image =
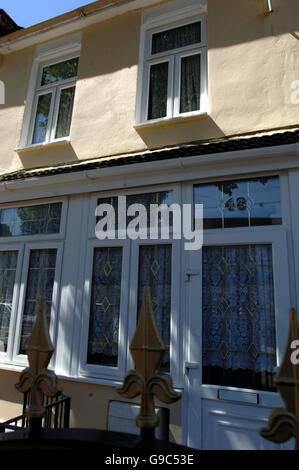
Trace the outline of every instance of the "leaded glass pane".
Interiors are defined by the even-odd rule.
[[[138,315],[141,311],[144,287],[149,286],[151,289],[152,303],[153,309],[159,330],[167,349],[162,359],[161,370],[170,371],[170,326],[171,304],[171,267],[172,249],[171,245],[162,245],[145,245],[140,247],[139,256],[139,271],[138,294]]]
[[[12,305],[13,292],[16,274],[17,265],[18,253],[17,251],[0,251],[0,352],[7,352],[8,336]]]
[[[49,114],[50,110],[52,96],[52,92],[40,95],[38,98],[38,101],[35,121],[32,142],[32,144],[40,143],[45,141],[47,131]]]
[[[173,191],[160,191],[160,192],[130,195],[126,196],[126,211],[130,205],[135,204],[142,204],[145,208],[147,212],[147,226],[150,227],[150,210],[152,203],[159,206],[163,204],[168,206],[172,205],[174,201],[173,196]],[[118,231],[118,197],[114,196],[113,197],[101,198],[97,201],[98,205],[103,204],[107,204],[111,205],[114,209],[115,213],[115,227]],[[134,219],[134,216],[126,216],[126,225],[128,226],[129,222]],[[173,221],[172,212],[170,213],[169,222],[171,228]],[[161,215],[159,212],[158,217],[158,223],[161,224]],[[96,221],[100,220],[99,216]],[[107,216],[105,213],[103,217]],[[136,212],[136,217],[138,214]]]
[[[181,59],[181,79],[180,102],[180,113],[190,112],[195,111],[200,109],[200,78],[201,58],[200,53],[196,55],[189,56]]]
[[[61,92],[57,124],[55,138],[61,138],[67,136],[69,136],[73,109],[74,96],[75,92],[75,87],[71,87],[62,90]]]
[[[72,78],[77,76],[79,58],[75,58],[44,67],[42,73],[41,85],[47,85],[59,81],[61,81]]]
[[[150,66],[150,78],[149,93],[148,114],[147,119],[156,119],[164,117],[167,115],[167,109],[168,87],[168,73],[169,65],[167,61],[162,63],[156,64]]]
[[[152,39],[152,54],[158,53],[187,46],[201,42],[201,23],[197,22],[191,24],[175,28],[165,31],[153,34]]]
[[[203,383],[267,390],[274,389],[273,377],[276,364],[276,343],[272,253],[272,245],[244,245],[240,246],[216,246],[203,248],[203,300],[202,304],[203,312]]]
[[[21,354],[25,354],[26,345],[32,331],[36,316],[39,302],[41,298],[46,298],[46,312],[49,325],[50,323],[53,289],[54,283],[57,251],[57,249],[35,249],[30,251],[30,256],[27,281],[25,304],[23,315],[21,336],[19,352]]]
[[[62,202],[52,203],[40,205],[0,209],[0,237],[18,236],[44,234],[59,233],[61,216]]]
[[[204,229],[247,226],[272,225],[282,224],[280,196],[280,190],[279,177],[273,176],[246,180],[233,181],[196,185],[194,188],[194,202],[198,204],[203,204],[204,208]]]
[[[102,247],[94,249],[94,256],[90,316],[87,358],[87,363],[108,366],[117,366],[118,359],[119,325],[121,290],[122,264],[122,247],[112,247],[106,248]]]

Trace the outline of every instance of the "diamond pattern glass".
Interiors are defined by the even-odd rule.
[[[121,289],[122,261],[122,247],[101,247],[94,250],[94,257],[92,287],[88,344],[87,359],[87,364],[92,364],[117,367],[118,359],[119,324]]]
[[[276,365],[276,342],[274,296],[272,260],[272,245],[243,245],[241,246],[216,246],[203,248],[203,383],[267,390],[274,389],[273,378],[273,372]]]
[[[142,304],[143,292],[144,287],[149,286],[151,287],[152,304],[159,330],[167,349],[163,357],[161,367],[162,370],[169,371],[170,365],[170,356],[169,352],[170,344],[170,326],[171,304],[171,267],[172,249],[171,245],[166,245],[144,245],[140,247],[139,256],[139,272],[138,295],[138,314],[140,313]]]

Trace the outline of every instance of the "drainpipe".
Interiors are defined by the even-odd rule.
[[[268,3],[269,13],[272,13],[273,11],[272,0],[268,0]]]

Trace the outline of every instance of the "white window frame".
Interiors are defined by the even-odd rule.
[[[181,320],[180,315],[180,284],[182,281],[182,277],[178,268],[180,265],[180,240],[142,240],[138,239],[133,242],[131,259],[135,262],[131,262],[129,311],[128,322],[128,336],[127,345],[128,349],[127,356],[127,370],[133,369],[135,366],[129,350],[130,343],[136,330],[137,322],[138,298],[139,266],[139,259],[140,247],[145,246],[152,246],[171,245],[172,249],[171,262],[171,300],[170,323],[170,372],[174,385],[177,387],[181,386],[182,378],[181,373],[182,371],[180,357],[181,348],[180,347],[180,324]]]
[[[291,307],[291,300],[293,296],[290,272],[290,264],[289,219],[287,195],[288,191],[287,178],[284,174],[272,171],[267,176],[278,176],[280,184],[280,199],[282,223],[278,225],[272,225],[207,229],[203,233],[203,246],[239,246],[246,245],[267,244],[272,246],[273,280],[275,315],[276,347],[277,366],[281,363],[284,352],[288,334],[288,314]],[[201,291],[196,290],[196,294],[192,283],[197,282],[196,277],[191,277],[190,281],[185,286],[185,296],[188,300],[188,307],[186,313],[185,325],[193,324],[202,332],[202,250],[187,253],[185,260],[186,266],[200,276]],[[219,388],[230,390],[235,390],[241,393],[250,389],[210,384],[202,384],[202,334],[199,342],[195,341],[191,332],[188,328],[184,333],[184,361],[199,363],[200,391],[200,397],[215,399]],[[212,178],[204,181],[196,181],[184,185],[184,196],[188,201],[192,200],[194,205],[194,187],[198,184],[205,184],[228,181],[241,181],[261,177],[258,173],[248,175]],[[273,406],[277,406],[277,392],[261,390],[259,392],[261,405],[267,399],[267,407],[273,398]],[[189,384],[185,384],[187,390]]]
[[[160,18],[158,12],[156,17],[152,18],[148,21],[144,18],[141,28],[141,36],[139,58],[138,85],[136,103],[136,127],[148,124],[153,124],[186,117],[198,116],[207,114],[208,108],[207,65],[206,14],[198,14],[201,8],[192,6],[178,11],[174,14],[162,15]],[[200,109],[195,111],[180,113],[180,70],[181,58],[186,56],[199,54],[201,57],[201,69],[200,80],[201,86]],[[199,43],[155,54],[151,54],[152,38],[153,34],[194,23],[200,21],[201,23],[201,42]],[[150,66],[163,62],[169,62],[168,87],[167,116],[155,119],[148,119],[149,86],[150,84]]]
[[[47,242],[45,241],[38,243],[28,243],[25,248],[22,272],[22,279],[19,292],[19,301],[15,333],[12,359],[15,364],[21,365],[28,364],[27,356],[24,354],[19,354],[19,348],[20,344],[22,327],[27,287],[29,264],[31,251],[36,250],[51,249],[55,249],[57,250],[55,271],[53,289],[49,332],[54,345],[56,342],[56,334],[58,317],[57,313],[59,302],[60,280],[63,250],[63,241],[51,241]],[[49,365],[53,367],[54,361],[53,357]]]
[[[179,334],[181,321],[180,312],[180,291],[179,287],[180,277],[180,271],[178,267],[180,263],[180,240],[173,240],[170,235],[170,240],[162,240],[138,239],[133,241],[129,239],[99,240],[95,237],[95,211],[98,199],[111,197],[150,194],[165,191],[173,191],[173,203],[179,203],[181,196],[180,186],[176,184],[171,185],[160,185],[142,188],[135,188],[128,190],[111,191],[95,193],[90,197],[87,241],[88,245],[85,266],[85,272],[83,294],[82,315],[78,329],[80,330],[80,348],[78,364],[78,376],[84,377],[122,381],[124,375],[127,370],[135,368],[129,350],[129,346],[137,325],[137,297],[139,273],[139,247],[143,245],[160,245],[165,244],[172,245],[171,306],[170,326],[171,330],[170,360],[171,364],[171,372],[175,386],[182,386],[182,371],[180,367],[180,360],[181,348],[179,344],[182,339]],[[88,340],[91,296],[94,247],[108,247],[110,246],[123,247],[122,283],[123,282],[121,297],[119,333],[119,361],[117,367],[86,364],[86,357]]]
[[[107,240],[103,241],[97,240],[90,240],[88,244],[84,285],[83,310],[81,321],[81,329],[80,358],[79,375],[92,377],[111,378],[116,378],[120,377],[124,374],[126,355],[126,329],[128,301],[128,292],[125,283],[129,278],[130,244],[128,240]],[[118,362],[117,366],[99,365],[87,363],[87,356],[89,333],[90,314],[94,258],[94,252],[96,248],[108,248],[110,247],[117,247],[122,248],[121,292],[120,301],[119,329],[118,344]]]
[[[17,261],[16,272],[13,291],[11,311],[9,326],[7,352],[0,352],[0,363],[9,363],[12,359],[13,355],[14,341],[14,336],[16,329],[17,313],[17,309],[20,289],[21,283],[21,275],[23,262],[24,250],[24,243],[17,243],[13,244],[1,244],[0,252],[17,251],[18,255]]]
[[[79,33],[60,40],[51,42],[37,48],[33,63],[26,102],[22,132],[20,142],[20,147],[18,150],[43,146],[53,143],[61,142],[70,140],[70,136],[61,137],[56,139],[55,136],[59,107],[60,89],[75,86],[77,81],[77,77],[73,77],[69,79],[42,86],[40,86],[40,81],[43,69],[46,66],[51,65],[80,56],[81,44],[81,33]],[[49,113],[47,131],[45,141],[33,144],[32,141],[34,130],[38,100],[38,96],[52,92],[51,104]]]
[[[51,323],[49,326],[50,335],[54,345],[57,341],[58,311],[60,291],[60,280],[66,225],[66,221],[68,209],[68,202],[67,198],[60,198],[39,199],[27,201],[20,201],[8,204],[4,204],[0,205],[0,209],[6,209],[18,207],[27,207],[62,202],[60,225],[60,230],[58,233],[5,237],[0,237],[1,251],[18,251],[17,269],[14,286],[12,308],[10,321],[7,353],[0,352],[0,364],[23,366],[28,364],[26,355],[18,354],[20,341],[24,307],[26,293],[30,251],[36,249],[57,249],[56,263],[53,290],[51,314]],[[50,363],[50,367],[54,367],[55,361],[55,353]]]

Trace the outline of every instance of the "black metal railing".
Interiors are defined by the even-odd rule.
[[[70,407],[72,398],[62,393],[56,397],[44,397],[44,404],[46,411],[44,416],[42,419],[42,427],[46,429],[50,429],[69,428]],[[29,427],[29,419],[25,416],[25,411],[30,402],[30,392],[24,393],[23,411],[21,415],[10,419],[0,424],[0,432],[13,431]]]

